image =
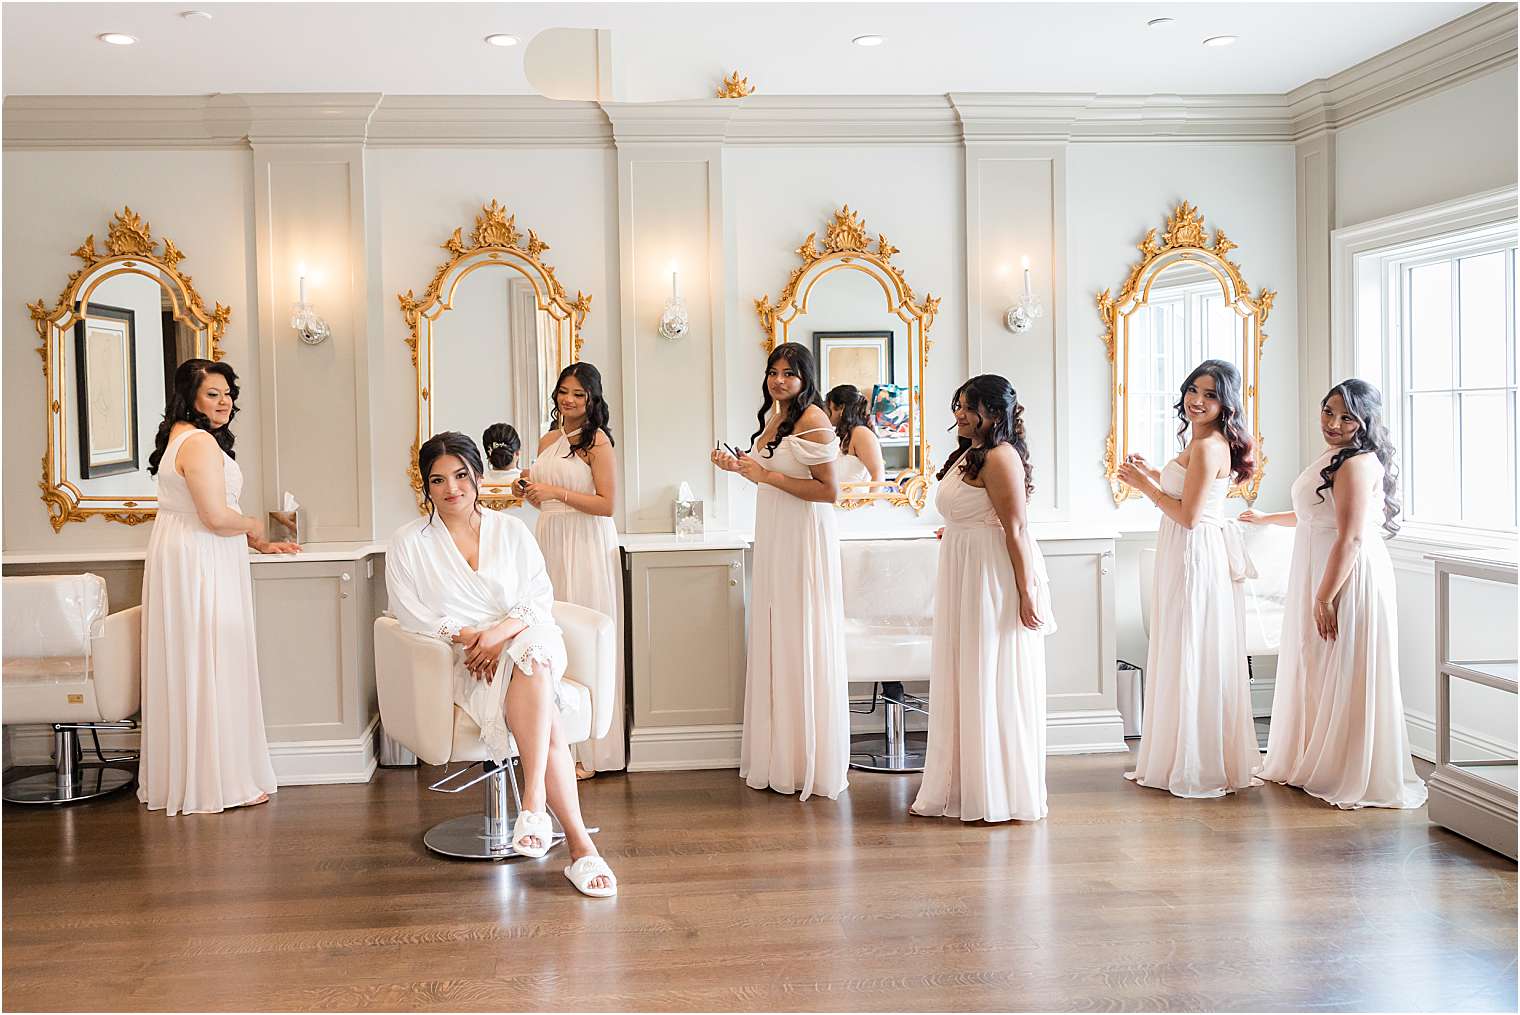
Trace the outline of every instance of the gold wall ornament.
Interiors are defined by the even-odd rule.
[[[556,362],[556,373],[580,358],[583,341],[582,327],[591,307],[593,296],[578,290],[572,300],[550,266],[541,257],[551,247],[530,228],[525,237],[507,208],[493,198],[477,215],[468,241],[459,226],[440,246],[451,255],[436,270],[420,298],[411,289],[397,297],[409,333],[405,340],[416,375],[416,430],[406,473],[422,514],[428,511],[417,457],[421,446],[434,432],[433,404],[429,395],[434,369],[434,325],[452,306],[453,293],[462,279],[477,270],[494,266],[517,271],[532,285],[539,310],[548,314],[554,325],[553,349],[540,349]],[[521,506],[523,499],[508,484],[480,484],[480,504],[499,509]]]
[[[732,74],[724,78],[715,96],[720,99],[736,99],[743,98],[755,93],[755,89],[749,82],[747,78],[741,78],[739,73],[736,69]]]
[[[66,348],[95,288],[108,279],[122,274],[137,274],[151,279],[168,293],[171,315],[195,333],[195,356],[220,361],[224,355],[222,342],[232,309],[218,302],[208,311],[190,276],[178,270],[186,255],[169,239],[154,240],[150,224],[127,205],[108,222],[105,252],[97,251],[93,232],[70,254],[83,264],[69,276],[51,310],[43,297],[26,305],[39,340],[46,392],[46,441],[39,486],[55,532],[60,532],[66,523],[86,521],[93,516],[128,525],[140,525],[155,518],[157,499],[152,493],[104,495],[88,494],[69,477],[68,439],[73,378],[65,377],[61,366],[71,360]],[[156,416],[159,408],[138,406],[138,412]],[[152,490],[151,478],[142,485]]]
[[[893,258],[901,251],[882,234],[872,237],[860,215],[846,204],[836,211],[826,225],[821,249],[816,231],[808,234],[795,251],[802,263],[793,270],[774,304],[767,293],[753,302],[765,334],[762,346],[768,355],[778,343],[789,342],[789,325],[807,312],[808,297],[814,286],[833,271],[854,270],[870,276],[882,288],[888,312],[905,322],[909,347],[908,358],[910,412],[909,465],[884,482],[843,483],[836,506],[848,510],[881,503],[912,507],[918,513],[926,506],[932,471],[922,409],[924,378],[932,340],[928,337],[942,300],[927,293],[920,300]]]
[[[1103,465],[1116,505],[1140,494],[1118,479],[1119,466],[1130,451],[1130,361],[1129,325],[1131,316],[1147,304],[1152,285],[1163,271],[1180,264],[1192,265],[1219,281],[1227,305],[1242,322],[1237,367],[1241,373],[1243,405],[1256,446],[1257,471],[1246,482],[1233,484],[1230,494],[1255,502],[1267,463],[1261,431],[1259,389],[1261,353],[1268,336],[1263,330],[1277,293],[1262,287],[1253,298],[1237,264],[1227,256],[1240,245],[1229,239],[1222,229],[1215,229],[1211,242],[1201,211],[1184,200],[1169,214],[1158,241],[1156,228],[1149,229],[1137,245],[1142,258],[1133,265],[1115,298],[1107,287],[1096,294],[1096,305],[1103,328],[1102,338],[1111,368],[1111,428],[1105,442]]]

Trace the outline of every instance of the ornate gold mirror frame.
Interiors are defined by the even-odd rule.
[[[410,334],[406,341],[416,373],[416,431],[406,472],[422,513],[427,511],[417,456],[422,443],[434,433],[431,393],[434,382],[434,325],[452,306],[453,297],[461,280],[478,269],[495,266],[519,272],[532,285],[539,310],[547,313],[555,324],[555,373],[579,359],[582,342],[581,329],[593,297],[578,291],[572,301],[556,277],[554,269],[540,258],[550,247],[530,228],[525,239],[506,209],[493,199],[477,217],[470,239],[463,239],[461,226],[441,245],[452,257],[439,266],[420,300],[411,290],[397,296]],[[524,502],[509,484],[480,484],[480,504],[500,510],[519,506]]]
[[[850,510],[876,503],[909,506],[920,513],[926,505],[932,467],[923,422],[923,390],[928,351],[933,345],[928,335],[942,300],[926,293],[920,301],[900,269],[891,260],[900,251],[881,234],[876,235],[874,251],[863,220],[845,204],[826,227],[822,250],[816,244],[817,232],[810,233],[796,251],[802,262],[792,273],[774,305],[767,294],[753,301],[766,335],[762,345],[767,353],[789,340],[789,326],[807,312],[808,300],[814,286],[833,271],[852,270],[867,274],[882,287],[888,310],[905,323],[908,337],[908,388],[910,400],[909,444],[910,454],[908,465],[883,482],[842,483],[837,506]]]
[[[27,305],[39,339],[45,379],[47,426],[40,487],[55,533],[69,522],[82,522],[95,515],[131,526],[152,520],[156,514],[157,496],[87,495],[69,479],[67,458],[69,417],[69,399],[66,387],[75,380],[64,376],[63,365],[72,361],[65,348],[95,289],[111,277],[135,273],[152,279],[168,293],[174,319],[185,323],[196,334],[195,357],[219,360],[222,356],[221,341],[232,310],[217,302],[209,313],[189,277],[177,268],[185,256],[170,239],[154,240],[150,224],[126,206],[109,222],[105,253],[97,252],[93,232],[74,253],[84,264],[68,278],[52,311],[42,298]]]
[[[1142,255],[1125,280],[1116,299],[1104,288],[1095,299],[1105,329],[1104,340],[1111,369],[1111,428],[1105,445],[1104,468],[1116,505],[1140,494],[1118,479],[1119,465],[1130,452],[1129,418],[1130,350],[1130,327],[1132,315],[1147,304],[1154,280],[1167,268],[1180,262],[1200,268],[1216,277],[1223,288],[1226,305],[1243,320],[1237,365],[1242,375],[1244,409],[1256,444],[1257,469],[1247,482],[1234,484],[1229,494],[1255,502],[1267,461],[1263,448],[1260,415],[1259,386],[1261,355],[1267,336],[1263,329],[1277,293],[1263,287],[1253,299],[1237,264],[1227,258],[1228,253],[1239,246],[1217,228],[1210,243],[1202,214],[1185,200],[1168,217],[1160,243],[1153,227],[1136,247]]]

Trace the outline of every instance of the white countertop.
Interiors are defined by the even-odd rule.
[[[620,543],[629,553],[642,552],[720,550],[746,549],[752,544],[752,534],[745,532],[718,530],[705,532],[702,536],[677,539],[673,533],[655,533],[619,534]]]
[[[620,536],[621,544],[629,553],[692,550],[727,550],[748,548],[753,543],[753,534],[741,531],[707,531],[701,538],[678,539],[670,533],[624,534]],[[1031,524],[1030,529],[1036,540],[1043,542],[1118,538],[1119,531],[1112,525],[1089,521],[1085,522],[1043,522]],[[838,533],[840,541],[916,539],[933,539],[938,526],[912,525],[906,526],[842,530]]]
[[[0,563],[8,565],[98,563],[145,560],[146,547],[71,551],[7,551],[0,555]],[[257,564],[291,562],[324,562],[357,560],[369,555],[384,552],[387,547],[385,541],[333,542],[304,544],[299,554],[261,554],[250,552],[251,562]]]

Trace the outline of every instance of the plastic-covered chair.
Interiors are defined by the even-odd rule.
[[[466,764],[428,787],[434,791],[456,793],[485,782],[485,811],[445,821],[424,833],[424,844],[434,852],[461,859],[504,859],[517,855],[511,841],[512,827],[522,803],[516,773],[517,753],[515,741],[505,764],[491,762],[477,724],[453,702],[453,648],[440,640],[405,632],[394,618],[380,617],[374,623],[377,690],[382,724],[388,735],[429,765]],[[570,744],[607,735],[612,720],[615,671],[615,624],[609,616],[574,604],[554,602],[553,617],[563,634],[569,660],[562,687],[572,703],[559,713],[562,734]],[[556,843],[564,837],[556,820],[553,838]],[[463,778],[478,764],[483,767],[473,778]]]
[[[3,578],[3,724],[49,724],[53,728],[56,755],[54,771],[14,780],[4,785],[3,799],[16,803],[55,804],[91,799],[126,787],[136,778],[134,770],[108,765],[84,765],[78,733],[136,729],[136,723],[128,720],[140,709],[141,606],[110,614],[105,582],[99,575],[77,575],[9,577]],[[102,762],[130,761],[129,757],[102,758]]]

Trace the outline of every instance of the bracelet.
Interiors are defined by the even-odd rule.
[[[1333,606],[1335,601],[1331,600],[1324,600],[1316,599],[1315,601],[1316,605],[1326,605]]]

